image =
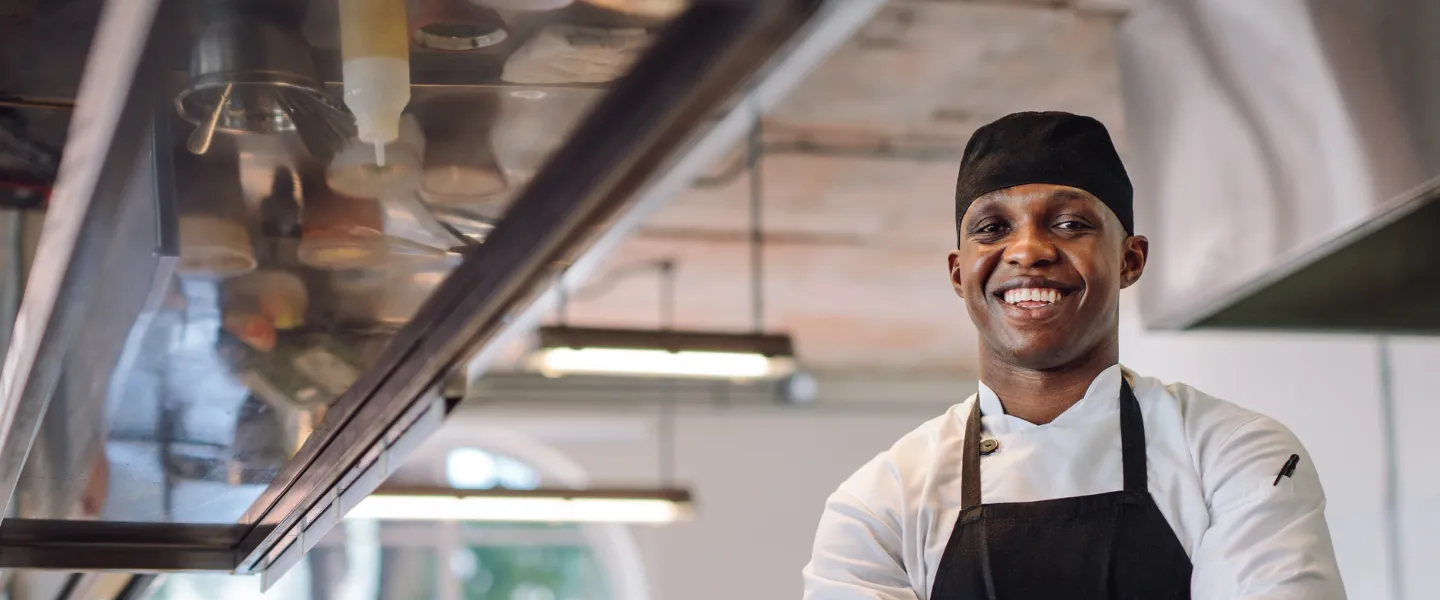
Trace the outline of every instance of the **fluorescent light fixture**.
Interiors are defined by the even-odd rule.
[[[792,341],[788,335],[761,335],[703,332],[546,327],[539,330],[541,348],[531,356],[531,367],[549,377],[575,374],[728,379],[780,379],[796,371]]]
[[[691,516],[690,494],[683,490],[656,490],[650,491],[618,490],[390,490],[383,489],[363,499],[345,518],[387,520],[516,522],[660,524],[687,519]]]

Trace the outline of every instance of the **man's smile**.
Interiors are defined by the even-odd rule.
[[[1011,319],[1027,321],[1045,320],[1057,315],[1066,307],[1082,286],[1071,285],[1051,279],[1036,277],[1018,277],[1007,280],[996,287],[991,293],[998,300],[1004,313]]]

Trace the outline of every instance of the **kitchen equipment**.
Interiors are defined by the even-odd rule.
[[[354,118],[328,101],[316,102],[304,93],[293,89],[285,89],[276,94],[277,105],[289,119],[294,129],[311,155],[320,161],[329,160],[336,151],[357,136]]]
[[[342,196],[318,184],[313,191],[308,189],[303,237],[299,247],[299,261],[312,267],[322,269],[356,269],[373,268],[384,264],[388,250],[388,244],[384,234],[382,209],[378,200]]]
[[[1152,253],[1138,297],[1144,324],[1151,328],[1434,335],[1440,332],[1433,282],[1440,265],[1440,240],[1432,232],[1440,220],[1440,90],[1435,74],[1440,67],[1440,4],[1427,0],[1265,2],[1177,0],[1149,3],[1127,17],[1116,38],[1121,68],[1127,167],[1135,184],[1135,224],[1167,249]]]
[[[507,190],[508,183],[500,168],[490,141],[492,127],[498,112],[497,100],[492,92],[480,93],[449,93],[430,96],[417,103],[420,126],[426,137],[423,172],[420,187],[422,197],[431,204],[463,204],[471,206],[483,213],[495,215],[503,211],[504,198],[499,194]]]
[[[194,277],[227,278],[246,273],[256,268],[257,264],[246,219],[246,208],[238,177],[238,165],[233,157],[209,155],[198,156],[182,150],[174,153],[177,177],[176,202],[178,210],[179,256],[177,271],[180,275]]]
[[[206,130],[231,134],[295,132],[298,124],[305,126],[299,133],[312,154],[325,157],[334,151],[328,146],[346,138],[353,127],[348,116],[326,95],[315,73],[311,50],[296,28],[258,14],[237,12],[211,22],[205,27],[192,49],[189,86],[175,98],[178,114],[186,121]]]
[[[411,28],[410,36],[416,45],[426,49],[449,51],[467,51],[498,45],[510,37],[505,22],[498,12],[492,9],[473,5],[463,0],[423,0],[420,4],[419,13]]]
[[[183,215],[179,218],[180,254],[177,272],[186,276],[226,278],[244,274],[256,268],[257,264],[245,226],[240,222],[211,215]]]

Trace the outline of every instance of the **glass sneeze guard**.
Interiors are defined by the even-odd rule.
[[[85,569],[285,571],[442,419],[449,403],[438,393],[461,359],[483,344],[614,226],[652,178],[692,145],[730,98],[817,14],[818,2],[734,0],[534,2],[545,10],[486,7],[487,2],[408,2],[403,41],[359,57],[347,50],[335,1],[163,1],[148,24],[143,10],[107,10],[93,53],[131,46],[135,80],[82,86],[82,108],[125,89],[123,106],[92,110],[91,121],[76,122],[60,177],[82,201],[48,215],[38,266],[51,261],[56,284],[27,291],[32,338],[13,345],[6,359],[4,449],[20,448],[24,468],[10,454],[11,516],[0,523],[0,566]],[[409,98],[394,125],[358,125],[349,99],[355,80],[395,82],[395,72],[356,71],[352,62],[378,56],[408,69]],[[39,366],[12,367],[17,355]],[[375,7],[381,0],[340,0]],[[48,292],[54,304],[37,313]]]

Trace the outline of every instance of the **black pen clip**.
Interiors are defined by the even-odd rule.
[[[1299,457],[1298,454],[1292,454],[1277,475],[1272,486],[1277,486],[1281,479],[1281,478],[1293,476],[1299,461]]]

